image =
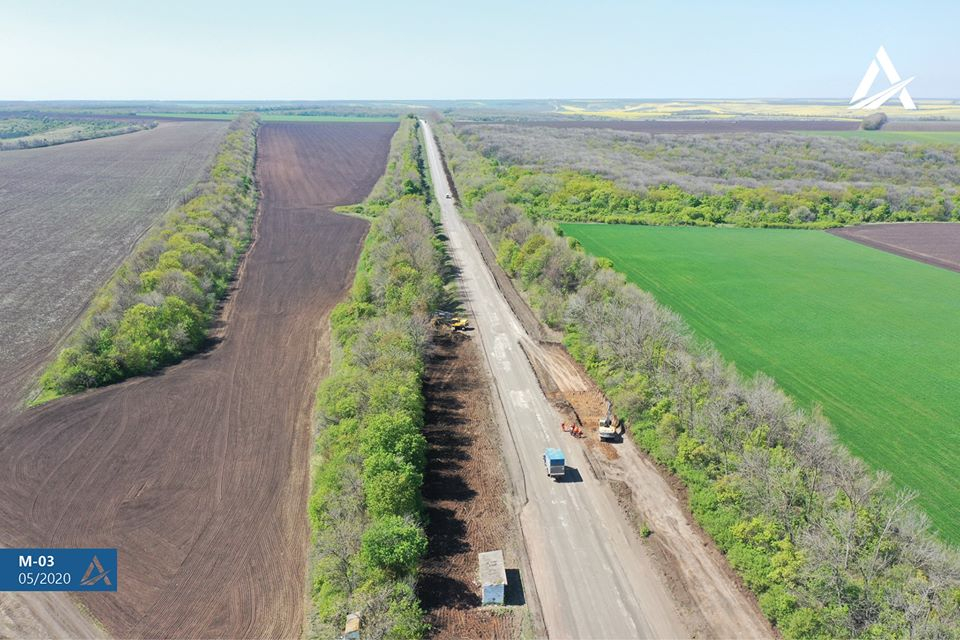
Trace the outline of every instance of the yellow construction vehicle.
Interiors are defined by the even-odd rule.
[[[464,331],[469,329],[469,323],[467,319],[452,314],[452,313],[445,311],[438,311],[434,319],[435,326],[445,325],[454,331]]]
[[[612,411],[612,404],[607,399],[607,412],[605,417],[598,418],[598,434],[601,441],[617,440],[619,435],[618,422]]]

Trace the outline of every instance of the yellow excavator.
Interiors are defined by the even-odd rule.
[[[606,416],[598,419],[598,433],[600,441],[616,441],[619,437],[619,425],[617,420],[612,411],[612,404],[607,399],[607,411]]]
[[[436,321],[451,328],[454,331],[464,331],[469,329],[469,323],[467,319],[462,317],[456,316],[449,312],[443,311],[438,311],[436,317]]]

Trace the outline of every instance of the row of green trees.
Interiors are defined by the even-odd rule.
[[[695,341],[681,319],[609,268],[609,263],[586,256],[576,242],[534,222],[495,185],[502,178],[460,141],[447,124],[437,128],[461,192],[485,193],[470,204],[472,210],[498,250],[498,261],[519,283],[545,322],[563,331],[568,349],[612,399],[638,445],[685,482],[691,510],[756,596],[763,611],[786,638],[921,637],[960,638],[960,558],[930,532],[925,517],[911,506],[912,494],[894,491],[885,474],[872,472],[838,445],[824,417],[799,410],[767,377],[745,380],[710,348]]]
[[[960,169],[960,154],[950,145],[916,144],[877,144],[862,140],[781,134],[721,135],[647,135],[606,130],[472,124],[458,126],[456,132],[467,145],[485,156],[491,169],[502,179],[491,187],[505,190],[510,200],[536,219],[644,224],[701,225],[729,224],[747,227],[825,228],[867,222],[960,220],[956,185]],[[484,195],[466,189],[462,195],[467,199]]]
[[[331,372],[318,389],[314,485],[308,508],[314,536],[311,575],[310,637],[337,637],[348,613],[360,613],[364,638],[420,638],[426,631],[415,589],[417,567],[427,548],[421,494],[426,458],[426,440],[422,434],[424,407],[422,384],[425,351],[432,336],[432,313],[444,303],[443,252],[421,191],[404,195],[413,143],[419,149],[417,130],[407,119],[396,134],[386,181],[395,187],[386,195],[376,189],[368,200],[378,213],[369,231],[349,299],[336,307],[331,316],[334,349]],[[422,174],[415,182],[425,189]]]
[[[61,120],[45,117],[28,116],[12,118],[0,118],[0,151],[33,148],[123,134],[156,127],[157,122],[130,122],[92,119],[86,120]]]
[[[434,242],[434,230],[423,201],[410,195],[389,205],[374,222],[367,239],[350,299],[337,307],[330,318],[336,351],[331,373],[318,392],[315,482],[309,510],[315,536],[312,581],[313,612],[311,635],[330,638],[342,625],[348,612],[360,612],[365,637],[415,638],[423,634],[419,605],[414,592],[416,570],[428,544],[423,529],[421,495],[427,443],[422,434],[424,403],[422,392],[424,352],[431,335],[430,316],[442,300],[441,252]]]
[[[363,204],[345,207],[346,210],[369,215],[376,215],[395,200],[407,195],[421,196],[429,200],[429,190],[427,186],[424,153],[420,139],[420,123],[415,117],[409,116],[402,119],[398,130],[392,139],[385,172],[377,182]]]
[[[642,193],[629,191],[618,186],[611,180],[595,175],[571,171],[551,173],[516,166],[502,167],[495,165],[500,177],[497,188],[504,190],[510,201],[522,207],[533,219],[627,224],[712,226],[720,223],[746,227],[827,228],[869,222],[890,222],[912,220],[931,221],[951,219],[944,198],[931,200],[919,195],[909,200],[903,209],[895,210],[884,188],[877,186],[828,190],[817,186],[808,186],[794,192],[780,192],[768,186],[752,187],[734,186],[716,194],[693,194],[676,185],[664,184],[648,188]],[[467,194],[476,199],[480,194]]]
[[[258,119],[248,113],[232,123],[219,148],[206,180],[198,185],[137,248],[95,299],[75,335],[41,377],[39,401],[115,382],[130,376],[146,373],[179,360],[203,346],[218,301],[225,295],[239,260],[247,246],[258,199],[254,176]]]
[[[34,135],[58,128],[66,127],[71,125],[71,121],[53,119],[48,117],[35,117],[27,116],[25,117],[16,117],[0,118],[0,140],[23,137]],[[118,127],[119,123],[114,122],[113,125]]]

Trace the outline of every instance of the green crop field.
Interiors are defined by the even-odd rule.
[[[897,484],[918,490],[920,503],[946,540],[960,542],[960,275],[869,248],[822,232],[786,230],[562,224],[563,232],[578,239],[589,253],[610,258],[618,271],[684,317],[697,335],[709,340],[746,375],[759,370],[768,374],[805,407],[819,403],[849,450],[876,468],[889,470]]]
[[[960,131],[876,131],[853,130],[849,131],[801,131],[795,132],[804,135],[830,136],[878,142],[911,142],[933,144],[960,144]]]

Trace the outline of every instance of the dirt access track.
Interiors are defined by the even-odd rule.
[[[302,627],[308,537],[307,506],[313,391],[327,364],[327,314],[349,288],[367,222],[330,213],[330,206],[362,200],[383,170],[395,123],[326,123],[322,124],[266,124],[260,129],[258,172],[264,195],[255,243],[245,261],[239,284],[223,312],[222,341],[208,352],[158,374],[59,401],[20,414],[0,428],[0,543],[10,546],[119,547],[118,592],[82,595],[81,601],[111,634],[121,637],[297,637]]]
[[[828,230],[831,234],[897,255],[942,268],[960,272],[960,223],[885,223],[883,224],[869,224]]]
[[[421,567],[417,590],[431,628],[429,637],[439,639],[481,638],[506,640],[523,637],[524,597],[519,568],[523,566],[522,545],[518,523],[509,507],[506,475],[488,380],[476,339],[459,332],[441,332],[436,338],[428,356],[424,386],[426,409],[424,433],[428,441],[427,462],[423,492],[428,521],[427,532],[430,542],[427,556]],[[508,573],[507,608],[481,607],[477,553],[502,548]]]

